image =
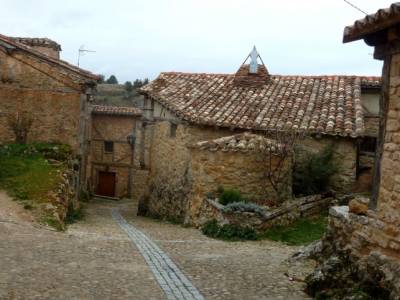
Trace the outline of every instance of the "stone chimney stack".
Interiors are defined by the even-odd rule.
[[[248,87],[258,87],[267,84],[269,80],[269,74],[267,69],[262,61],[261,57],[257,51],[255,45],[253,49],[249,54],[244,62],[236,73],[234,79],[234,83],[239,86]],[[246,63],[250,58],[250,61],[247,65]],[[259,64],[258,59],[260,59],[261,64]]]
[[[12,37],[13,40],[20,43],[30,47],[37,51],[50,57],[58,59],[60,58],[61,46],[56,42],[50,39],[46,38],[28,38],[16,37]]]

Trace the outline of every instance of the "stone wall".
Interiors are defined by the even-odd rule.
[[[79,119],[80,109],[80,98],[81,92],[73,87],[63,84],[49,76],[35,69],[35,65],[31,66],[20,61],[0,51],[0,143],[13,142],[15,138],[8,121],[9,116],[18,113],[26,113],[33,118],[33,123],[28,136],[28,141],[58,142],[71,145],[76,152],[78,145]],[[33,64],[36,62],[32,61],[29,63]]]
[[[150,156],[150,162],[148,212],[149,214],[157,217],[172,218],[183,222],[187,216],[188,206],[188,197],[192,184],[192,176],[190,163],[191,159],[188,145],[203,140],[211,139],[227,135],[233,133],[227,130],[216,130],[191,126],[184,124],[177,124],[175,130],[169,121],[159,121],[154,124],[151,129],[152,141]]]
[[[356,290],[363,291],[372,296],[372,299],[399,299],[400,291],[400,280],[398,276],[400,272],[400,247],[398,235],[399,228],[383,222],[375,212],[367,210],[367,203],[363,200],[353,200],[350,205],[350,211],[348,206],[333,207],[330,211],[328,230],[322,241],[322,252],[317,255],[319,259],[318,268],[307,279],[309,293],[318,297],[324,297],[335,294],[338,300],[346,296],[352,295]]]
[[[220,225],[228,224],[240,226],[248,226],[260,231],[264,231],[276,225],[287,225],[301,218],[325,214],[330,206],[337,200],[334,197],[325,195],[313,195],[284,202],[279,208],[266,210],[262,213],[250,212],[238,212],[240,211],[228,212],[224,211],[224,206],[212,199],[205,199],[201,204],[199,217],[195,224],[196,226],[200,226],[211,220],[216,220]]]
[[[292,197],[291,186],[291,157],[289,157],[281,170],[283,174],[288,174],[284,179],[287,180],[283,186],[283,191],[280,199],[273,188],[265,175],[266,169],[265,162],[260,152],[252,151],[243,152],[237,151],[211,151],[195,148],[191,148],[191,171],[192,181],[191,190],[189,195],[190,203],[189,207],[190,217],[190,223],[196,224],[200,213],[200,208],[206,196],[211,193],[215,194],[219,187],[238,190],[245,197],[259,204],[277,202],[283,199],[289,199]],[[272,155],[272,169],[279,163],[279,159],[276,155]]]
[[[259,173],[260,169],[255,158],[242,157],[240,160],[224,152],[220,154],[206,155],[189,149],[188,146],[200,141],[209,140],[231,135],[236,132],[228,130],[209,127],[192,126],[178,122],[173,133],[170,121],[159,121],[152,125],[147,125],[146,136],[151,138],[152,142],[149,148],[149,189],[147,202],[148,214],[159,217],[172,218],[190,223],[192,216],[196,216],[201,201],[195,201],[196,205],[190,207],[188,201],[192,189],[199,190],[194,194],[207,193],[212,185],[212,190],[221,183],[229,186],[232,181],[229,174],[234,174],[235,180],[240,177],[245,184],[240,184],[240,180],[235,181],[246,196],[257,196],[261,188],[254,183],[248,185],[252,178],[247,178],[250,170],[243,159],[256,168],[255,174]],[[339,171],[332,181],[333,188],[339,191],[349,192],[356,179],[356,145],[353,139],[325,137],[318,139],[309,138],[303,142],[304,148],[310,151],[319,151],[328,145],[334,144],[336,149],[334,157],[339,167]],[[211,184],[206,190],[203,185],[197,178],[208,177],[203,179]],[[207,171],[201,170],[200,166],[206,162]],[[213,164],[217,160],[221,163],[218,167]],[[206,173],[215,174],[212,176],[204,175]],[[236,165],[231,165],[234,160]],[[219,180],[209,179],[213,177]]]
[[[400,60],[400,54],[395,54],[392,58],[390,71],[389,96],[388,102],[386,128],[383,153],[381,163],[381,176],[379,197],[377,210],[381,220],[395,226],[400,226],[400,74],[399,70]]]

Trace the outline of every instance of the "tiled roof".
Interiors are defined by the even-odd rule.
[[[356,21],[353,25],[345,27],[344,32],[343,42],[349,42],[361,39],[366,35],[377,32],[384,29],[395,25],[400,23],[400,1],[392,4],[389,8],[383,9],[378,10],[376,13],[368,15],[364,18]]]
[[[304,130],[313,133],[356,137],[363,134],[363,111],[360,98],[362,85],[369,86],[380,83],[380,77],[334,76],[282,76],[270,75],[267,81],[262,86],[243,86],[234,83],[235,74],[205,74],[173,73],[161,73],[159,77],[141,89],[143,93],[154,99],[180,118],[195,124],[251,130],[283,130],[287,129]]]
[[[10,50],[18,49],[19,50],[24,51],[50,64],[54,64],[59,66],[70,72],[72,72],[86,79],[93,81],[99,81],[100,77],[88,71],[68,63],[62,60],[54,58],[39,52],[25,44],[16,41],[12,38],[0,34],[0,46],[4,46]]]
[[[253,151],[260,152],[260,150],[267,149],[277,153],[281,152],[281,146],[275,143],[271,140],[266,138],[261,135],[248,133],[243,133],[211,140],[203,141],[198,142],[190,147],[202,150],[229,152],[246,152]]]
[[[92,113],[94,114],[109,115],[119,115],[136,116],[140,116],[142,113],[140,109],[135,107],[121,107],[115,106],[97,105],[93,105],[92,108]]]
[[[46,38],[36,38],[16,37],[9,37],[12,39],[17,42],[30,46],[39,46],[51,48],[58,51],[61,51],[61,45],[54,41],[50,39]]]

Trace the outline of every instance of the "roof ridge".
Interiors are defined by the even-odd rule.
[[[344,74],[342,75],[340,74],[310,75],[288,74],[270,74],[271,77],[292,77],[313,78],[322,78],[331,77],[352,78],[366,78],[377,79],[377,80],[381,79],[381,76],[375,75],[353,75]],[[233,76],[237,73],[216,73],[194,72],[188,72],[172,71],[169,71],[165,72],[161,72],[159,76],[164,75],[189,75],[194,76],[198,75],[223,76]]]

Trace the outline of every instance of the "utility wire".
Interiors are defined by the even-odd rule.
[[[366,15],[368,15],[367,13],[355,5],[350,2],[351,1],[345,0],[343,1],[345,2],[357,10],[361,12]]]

